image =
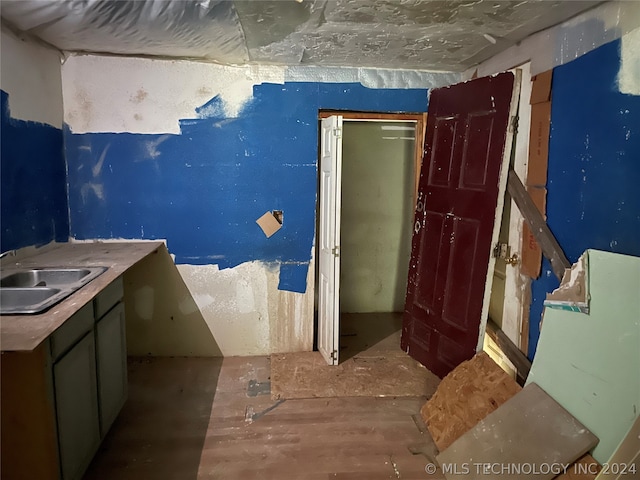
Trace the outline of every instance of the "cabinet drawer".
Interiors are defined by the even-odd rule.
[[[94,300],[95,316],[96,319],[100,319],[106,313],[123,298],[123,283],[122,276],[110,283]]]
[[[55,331],[50,337],[51,351],[53,361],[55,361],[67,351],[88,332],[93,328],[94,320],[94,313],[93,304],[89,303],[83,307]]]

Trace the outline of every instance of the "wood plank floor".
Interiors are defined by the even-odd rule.
[[[358,480],[397,479],[444,479],[440,472],[430,475],[424,472],[430,461],[423,454],[412,454],[410,450],[434,453],[432,441],[419,420],[419,410],[425,401],[425,397],[385,398],[356,397],[299,399],[274,402],[264,387],[270,376],[269,357],[229,357],[225,358],[131,358],[129,362],[129,398],[84,478],[92,480],[115,479],[121,480],[268,479],[343,479]]]
[[[302,398],[356,396],[432,396],[441,380],[405,353],[400,347],[402,322],[402,313],[385,312],[381,313],[341,313],[340,324],[339,366],[328,366],[319,351],[278,354],[271,355],[271,376],[272,398]]]

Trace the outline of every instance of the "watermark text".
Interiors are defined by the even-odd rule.
[[[533,475],[546,475],[553,474],[554,476],[568,473],[577,474],[588,474],[595,475],[601,472],[618,475],[637,474],[638,470],[636,464],[608,463],[601,466],[595,463],[508,463],[486,462],[466,462],[464,463],[441,463],[440,468],[442,473],[451,475],[500,476]],[[425,466],[425,473],[434,474],[439,468],[434,464],[430,463]]]

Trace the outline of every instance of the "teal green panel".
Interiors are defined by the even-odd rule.
[[[599,463],[607,462],[640,412],[640,258],[588,249],[588,280],[591,297],[589,314],[546,308],[537,351],[527,383],[536,383],[594,433],[600,440],[592,454]]]

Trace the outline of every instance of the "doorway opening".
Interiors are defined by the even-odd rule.
[[[334,239],[337,255],[332,260],[336,262],[335,289],[322,287],[328,283],[322,274],[323,260],[318,261],[316,272],[318,291],[318,309],[319,313],[316,333],[318,337],[318,349],[323,353],[322,343],[325,343],[323,355],[329,364],[335,364],[368,350],[400,350],[400,337],[411,248],[412,228],[417,185],[422,158],[425,118],[423,114],[371,114],[339,112],[321,112],[320,119],[338,116],[342,119],[337,146],[341,157],[334,173],[338,180],[335,190],[322,187],[325,168],[320,166],[320,196],[318,204],[318,236],[316,258],[322,259],[323,230],[329,231],[325,217],[333,215],[337,234]],[[322,206],[332,204],[326,196],[337,196],[334,211],[329,215],[322,211]],[[322,325],[323,321],[333,323],[333,335],[327,334],[327,325]],[[320,162],[328,162],[328,156],[323,154],[321,145]],[[323,309],[323,302],[332,306]]]

